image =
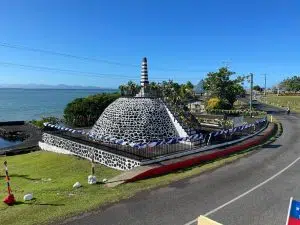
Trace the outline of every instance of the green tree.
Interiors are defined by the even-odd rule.
[[[58,118],[53,116],[48,116],[50,117],[43,117],[39,120],[34,120],[30,121],[31,123],[40,128],[43,128],[44,125],[42,125],[46,122],[53,124],[56,124],[61,122],[62,121]]]
[[[255,85],[254,87],[253,85],[253,90],[261,92],[263,91],[263,87],[262,89],[259,85]]]
[[[67,105],[64,111],[64,117],[65,123],[71,126],[76,127],[85,127],[92,126],[97,120],[106,107],[114,101],[120,96],[118,93],[102,93],[104,94],[99,94],[93,95],[83,98],[78,98],[74,100],[68,104]]]
[[[212,72],[208,73],[206,78],[205,78],[203,86],[205,91],[207,91],[210,96],[212,97],[216,97],[222,100],[224,104],[223,103],[223,107],[230,108],[232,108],[234,103],[237,99],[239,95],[244,95],[245,91],[241,84],[242,83],[244,79],[240,76],[235,79],[230,79],[233,74],[234,76],[235,72],[230,71],[227,67],[222,67],[216,72]]]
[[[140,86],[134,82],[130,80],[127,84],[123,84],[119,86],[120,94],[123,96],[130,96],[132,97],[136,95],[136,93],[137,95],[140,89]]]
[[[193,88],[194,90],[194,86],[189,80],[186,84],[182,84],[180,87],[179,92],[180,100],[185,103],[190,101],[194,99],[195,94]]]
[[[296,92],[300,91],[300,76],[294,76],[290,78],[288,78],[282,81],[279,85],[280,89],[283,89],[287,91]]]

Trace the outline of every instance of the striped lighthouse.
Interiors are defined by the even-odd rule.
[[[141,88],[140,93],[136,96],[139,97],[147,97],[148,95],[147,87],[149,83],[148,76],[148,72],[147,59],[145,56],[142,61],[141,70],[141,78],[140,82]]]
[[[148,58],[144,57],[142,62],[141,73],[141,87],[145,87],[149,84],[148,77],[148,72],[147,59]]]

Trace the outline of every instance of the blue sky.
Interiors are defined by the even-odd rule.
[[[139,64],[143,56],[147,56],[149,64],[149,80],[165,80],[169,78],[179,82],[190,80],[195,84],[204,77],[207,72],[215,70],[227,62],[231,69],[239,74],[245,74],[251,72],[255,73],[254,82],[263,86],[263,73],[268,74],[268,86],[271,86],[288,76],[299,74],[300,48],[300,2],[289,0],[240,1],[236,0],[189,0],[185,1],[157,0],[146,1],[136,0],[90,0],[84,1],[72,0],[2,0],[0,4],[0,83],[9,84],[32,83],[82,85],[94,85],[104,87],[116,87],[130,79],[138,81],[140,72]],[[86,57],[101,59],[126,64],[121,66],[98,62],[80,60],[72,58],[20,50],[1,46],[1,43],[6,43],[59,52]],[[18,66],[4,65],[5,62],[17,64],[73,70],[97,74],[86,76],[82,74],[67,74],[62,72],[30,69],[23,69]]]

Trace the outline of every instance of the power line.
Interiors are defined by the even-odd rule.
[[[113,65],[124,66],[135,67],[139,67],[139,65],[127,64],[105,60],[101,59],[97,59],[88,57],[78,56],[66,53],[56,52],[54,51],[41,49],[29,47],[18,45],[9,44],[9,43],[0,42],[0,46],[8,48],[12,48],[22,50],[36,52],[38,52],[46,54],[54,55],[71,58],[87,61],[91,61],[109,64]]]
[[[72,54],[64,53],[48,50],[36,48],[28,47],[20,45],[11,44],[3,42],[0,42],[0,46],[8,48],[10,48],[27,51],[36,52],[40,52],[40,53],[53,55],[70,58],[86,61],[91,61],[95,62],[108,64],[112,65],[123,66],[129,67],[140,68],[140,65],[133,64],[129,64],[117,62],[101,59],[92,58],[88,57],[74,55]],[[209,71],[199,70],[182,70],[171,68],[165,69],[167,68],[154,68],[150,70],[157,71],[174,72],[193,73],[200,73],[207,72]]]
[[[96,77],[113,79],[116,78],[125,78],[127,79],[139,81],[141,77],[137,76],[128,76],[120,74],[112,74],[100,73],[81,71],[74,70],[55,68],[51,67],[37,66],[21,64],[12,63],[10,62],[6,62],[0,61],[0,65],[5,66],[11,67],[15,67],[23,69],[38,71],[46,71],[55,72],[73,75],[77,75],[89,77]],[[161,77],[156,79],[151,79],[154,81],[162,81],[171,79],[173,78],[169,77],[165,79]]]
[[[65,69],[54,68],[50,67],[36,66],[22,64],[18,64],[14,63],[0,61],[0,65],[6,66],[17,67],[25,69],[32,69],[37,70],[48,71],[61,72],[71,74],[81,74],[85,76],[90,75],[92,75],[96,77],[111,76],[119,77],[124,78],[134,78],[125,75],[117,74],[109,74],[101,73],[89,72],[73,70]]]

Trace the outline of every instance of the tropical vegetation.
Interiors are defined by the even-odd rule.
[[[178,84],[178,83],[171,80],[167,81],[164,81],[160,83],[155,82],[151,82],[148,86],[147,88],[149,93],[150,93],[154,96],[162,97],[168,100],[173,103],[186,102],[187,102],[194,99],[195,98],[193,90],[194,86],[189,80],[187,83],[183,84]],[[141,86],[130,80],[127,84],[123,84],[119,86],[119,91],[120,89],[121,96],[125,96],[134,97],[140,90]]]
[[[97,120],[107,106],[117,99],[121,95],[118,93],[103,93],[89,96],[84,98],[78,98],[67,104],[66,108],[64,110],[64,123],[71,126],[76,127],[88,127],[93,125]]]
[[[265,89],[259,86],[260,85],[255,85],[254,87],[253,85],[253,90],[260,92],[261,92]]]
[[[294,76],[283,80],[279,85],[279,88],[286,91],[291,92],[299,92],[300,90],[300,76]]]
[[[245,91],[242,85],[244,78],[240,76],[234,79],[231,79],[232,75],[236,74],[234,73],[236,72],[231,71],[226,67],[222,67],[216,72],[211,72],[206,75],[208,76],[204,79],[204,83],[203,85],[204,89],[208,94],[211,97],[220,99],[221,103],[220,103],[223,109],[230,109],[232,108],[235,101],[237,100],[238,96],[244,95]]]
[[[34,120],[30,121],[32,124],[40,128],[43,128],[44,125],[42,125],[46,122],[53,124],[56,124],[61,122],[61,120],[59,118],[52,116],[48,117],[43,117],[39,120]]]

